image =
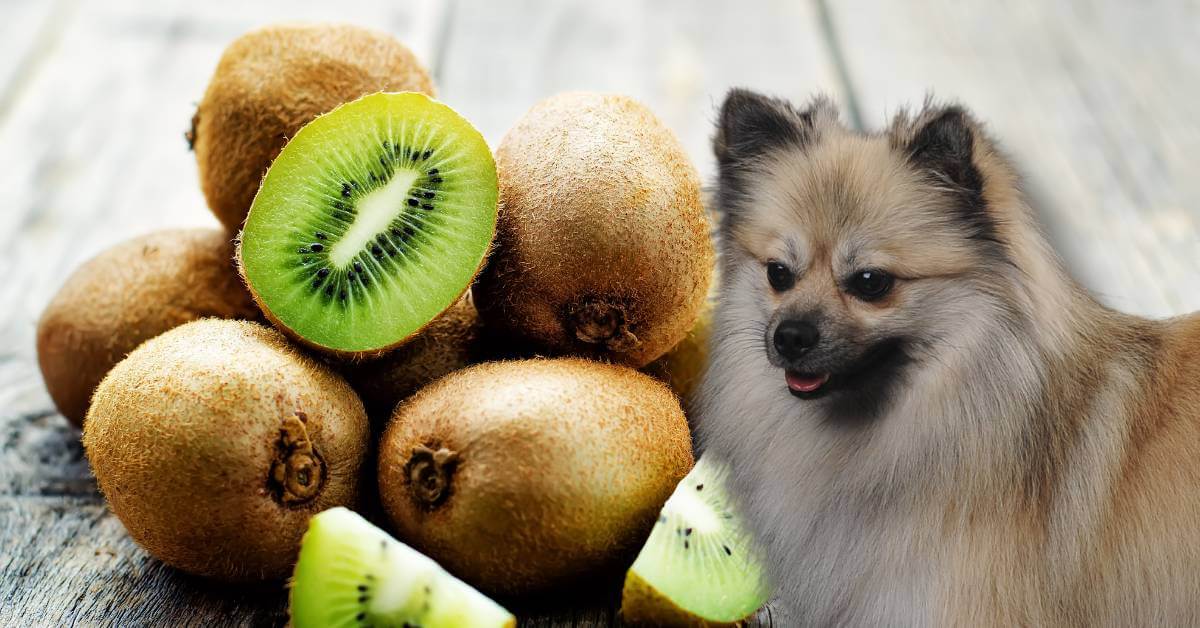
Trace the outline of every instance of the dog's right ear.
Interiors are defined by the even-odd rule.
[[[813,139],[814,118],[819,102],[804,111],[798,111],[785,101],[740,88],[735,88],[729,91],[721,108],[713,147],[719,165],[723,170],[728,166],[739,164],[758,157],[772,149],[787,146],[802,148]]]

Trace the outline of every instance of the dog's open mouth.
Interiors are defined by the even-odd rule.
[[[830,373],[815,374],[805,373],[789,370],[785,374],[786,381],[789,389],[793,394],[805,398],[810,398],[819,393],[830,378]]]
[[[827,372],[816,373],[800,371],[791,369],[785,370],[785,380],[791,394],[801,399],[817,399],[835,390],[844,389],[859,389],[872,382],[885,382],[910,360],[900,339],[893,339],[878,344],[848,368],[835,373]]]

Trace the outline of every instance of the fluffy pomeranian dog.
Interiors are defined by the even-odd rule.
[[[843,127],[831,102],[819,97],[803,109],[744,90],[733,90],[722,105],[714,146],[719,168],[721,274],[710,361],[697,404],[699,444],[731,465],[733,488],[762,544],[781,600],[803,625],[906,626],[1069,626],[1200,625],[1200,316],[1150,321],[1104,308],[1066,275],[1022,196],[1014,170],[967,110],[928,102],[917,113],[900,113],[882,133],[859,133]]]

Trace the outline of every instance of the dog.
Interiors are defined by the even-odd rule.
[[[885,130],[866,134],[844,127],[831,100],[819,96],[804,107],[736,88],[721,105],[715,138],[720,273],[709,361],[696,402],[698,445],[730,466],[732,488],[761,547],[780,600],[805,626],[1071,626],[1200,625],[1200,316],[1151,321],[1106,309],[1069,277],[1040,231],[1012,165],[978,121],[964,107],[928,101],[916,111],[899,113]]]

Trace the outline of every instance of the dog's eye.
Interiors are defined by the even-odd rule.
[[[871,269],[856,272],[851,277],[849,283],[850,291],[861,300],[870,301],[880,298],[889,292],[895,282],[892,276],[882,271]]]
[[[794,284],[795,278],[792,272],[783,264],[775,261],[771,261],[766,264],[769,283],[774,290],[780,292],[790,289]]]

